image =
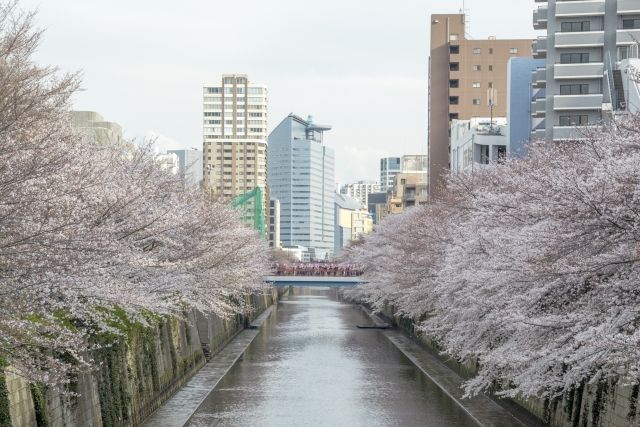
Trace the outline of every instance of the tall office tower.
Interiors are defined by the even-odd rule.
[[[223,75],[220,84],[206,84],[203,89],[203,115],[204,123],[203,142],[204,186],[215,194],[225,198],[231,198],[249,193],[257,187],[261,189],[265,202],[264,211],[268,212],[267,181],[267,90],[266,86],[250,84],[247,75]]]
[[[429,191],[431,196],[436,196],[442,185],[442,179],[449,167],[450,148],[449,133],[451,121],[455,119],[468,120],[474,117],[506,117],[507,75],[507,67],[509,58],[517,56],[532,56],[532,40],[498,40],[492,37],[485,40],[467,39],[465,33],[465,14],[437,14],[431,16],[431,34],[429,86]]]
[[[534,98],[532,105],[532,116],[545,119],[533,133],[534,137],[543,137],[549,140],[572,139],[581,136],[577,127],[595,125],[620,112],[636,112],[640,106],[640,97],[636,83],[628,71],[640,65],[637,40],[640,40],[640,0],[596,0],[582,1],[550,0],[546,2],[535,0],[544,4],[535,10],[533,16],[534,29],[546,29],[547,37],[539,37],[534,44],[534,57],[546,59],[546,66],[536,69],[534,87],[545,88],[545,96]]]
[[[400,157],[388,157],[380,159],[380,192],[387,192],[388,190],[393,188],[395,176],[400,172],[401,168],[400,161]]]
[[[335,186],[334,169],[334,151],[323,144],[323,134],[332,127],[315,125],[310,117],[306,120],[290,113],[269,135],[269,154],[268,158],[269,172],[268,180],[272,198],[280,200],[280,238],[284,247],[301,246],[308,248],[312,259],[317,260],[332,259],[334,244],[334,190]]]
[[[371,193],[376,193],[380,191],[380,186],[377,182],[363,181],[358,181],[358,182],[345,185],[342,189],[341,194],[350,196],[352,198],[357,200],[361,203],[361,207],[366,207],[368,204],[368,195]]]

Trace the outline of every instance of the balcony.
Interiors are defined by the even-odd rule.
[[[586,95],[558,95],[554,96],[554,103],[553,107],[555,111],[570,110],[602,110],[603,94],[588,94]]]
[[[540,118],[545,117],[546,113],[546,98],[538,98],[533,100],[532,99],[531,114],[532,116],[536,118]]]
[[[593,47],[602,47],[604,44],[604,31],[591,31],[587,32],[557,32],[555,35],[555,48],[570,48]]]
[[[604,63],[585,63],[583,64],[554,64],[554,78],[558,80],[567,79],[596,79],[603,78],[604,72]]]
[[[547,52],[547,38],[545,37],[538,37],[537,39],[533,41],[533,57],[539,59],[541,59],[546,58]]]
[[[560,18],[564,17],[591,16],[603,16],[605,13],[605,1],[603,0],[597,1],[564,1],[556,3],[556,17]]]
[[[571,140],[582,139],[585,137],[585,133],[592,129],[593,129],[597,126],[584,126],[580,127],[572,126],[553,126],[553,141],[562,140]]]
[[[548,15],[548,11],[547,6],[541,6],[533,11],[533,25],[534,29],[538,30],[547,29]]]
[[[622,15],[629,14],[640,14],[640,2],[637,0],[617,0],[618,14]]]
[[[532,76],[533,86],[535,88],[545,88],[546,86],[546,69],[545,67],[541,67],[532,72]]]
[[[617,31],[617,46],[624,45],[636,45],[639,40],[640,42],[640,29],[621,29]]]

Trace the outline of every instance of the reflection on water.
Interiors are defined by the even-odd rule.
[[[217,387],[207,398],[190,421],[189,426],[233,425],[238,426],[456,426],[475,425],[467,415],[416,368],[377,330],[358,330],[356,324],[371,323],[358,308],[336,301],[334,290],[300,289],[281,302],[241,360],[234,366]]]

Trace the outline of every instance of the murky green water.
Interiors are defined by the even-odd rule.
[[[370,322],[357,308],[337,301],[332,290],[295,289],[295,293],[281,302],[241,360],[231,370],[193,416],[189,426],[392,426],[468,426],[475,425],[470,418],[416,368],[378,330],[358,330],[355,325]]]

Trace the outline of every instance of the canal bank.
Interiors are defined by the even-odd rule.
[[[4,368],[4,376],[0,376],[1,387],[0,400],[0,420],[10,420],[1,424],[15,427],[50,426],[136,426],[159,407],[205,365],[207,356],[214,355],[225,347],[228,342],[244,329],[245,318],[253,319],[276,302],[281,291],[270,289],[261,294],[246,295],[246,304],[253,309],[243,315],[227,318],[190,311],[181,318],[169,316],[155,316],[149,318],[147,324],[142,324],[131,319],[123,313],[117,312],[118,323],[113,326],[121,331],[119,335],[112,334],[99,337],[104,345],[94,356],[98,369],[81,375],[70,385],[70,391],[77,394],[62,393],[58,390],[35,384],[30,384],[21,377],[11,373],[11,367]]]

